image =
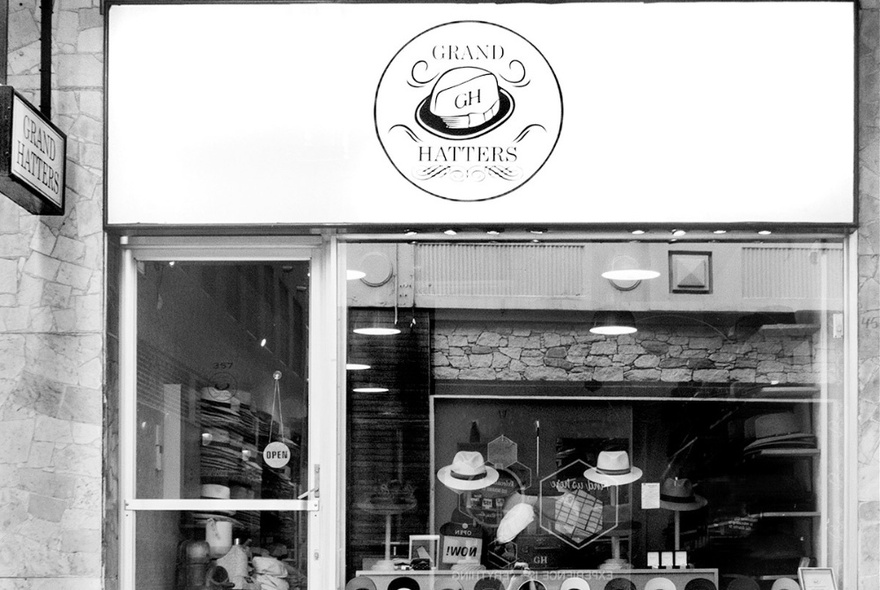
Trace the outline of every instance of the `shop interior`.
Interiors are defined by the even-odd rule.
[[[370,263],[372,284],[349,286],[348,374],[346,572],[349,588],[432,587],[429,579],[454,579],[465,588],[504,572],[532,572],[522,580],[557,589],[557,572],[600,571],[613,576],[660,567],[666,553],[687,561],[672,568],[703,572],[714,588],[772,589],[782,579],[796,581],[799,567],[821,563],[820,537],[832,495],[822,454],[837,452],[826,428],[841,395],[842,342],[832,332],[840,313],[839,252],[834,246],[705,244],[696,251],[715,273],[714,286],[708,274],[684,278],[704,291],[676,292],[669,254],[680,247],[664,243],[643,249],[664,263],[654,285],[613,284],[597,275],[582,293],[541,294],[529,274],[556,290],[565,285],[565,246],[556,246],[557,265],[511,272],[504,267],[534,252],[498,259],[498,245],[448,244],[447,260],[434,260],[417,245],[383,250],[384,245],[365,244],[349,253],[353,265],[360,257]],[[382,253],[414,287],[402,300],[426,302],[426,306],[366,306],[370,299],[392,301],[399,286],[376,281],[376,258]],[[611,334],[595,333],[606,305],[635,329]],[[452,479],[457,463],[464,473],[490,473],[481,487]],[[597,265],[614,260],[612,244],[590,249]],[[608,461],[627,474],[606,481],[594,475]],[[369,323],[398,327],[392,335],[364,334],[360,327]],[[778,264],[800,274],[749,276]],[[498,587],[519,587],[502,575]],[[412,257],[412,275],[407,275],[404,262]],[[629,573],[637,589],[645,584]]]

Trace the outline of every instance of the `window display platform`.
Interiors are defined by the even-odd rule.
[[[636,570],[561,570],[519,571],[497,570],[455,571],[358,571],[357,576],[346,584],[345,590],[584,590],[718,590],[718,569],[640,569]]]

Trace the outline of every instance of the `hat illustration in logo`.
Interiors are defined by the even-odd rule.
[[[668,478],[662,483],[660,494],[660,504],[662,508],[674,511],[692,511],[703,507],[708,503],[706,499],[700,496],[694,494],[692,482],[685,478],[679,478]]]
[[[642,470],[636,467],[631,466],[627,451],[601,451],[598,456],[596,467],[588,469],[584,472],[584,477],[588,480],[608,486],[615,486],[631,483],[641,478]]]
[[[466,139],[479,136],[497,127],[505,121],[513,111],[513,99],[509,93],[498,85],[497,76],[483,68],[464,66],[447,70],[437,80],[430,95],[420,102],[416,112],[416,118],[420,125],[432,134],[449,139]]]
[[[487,466],[481,453],[472,451],[459,451],[455,456],[451,465],[445,466],[439,470],[437,476],[441,483],[454,490],[466,491],[486,488],[496,482],[499,477],[498,471],[491,467]]]

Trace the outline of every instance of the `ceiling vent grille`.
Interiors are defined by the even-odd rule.
[[[821,299],[824,291],[826,296],[839,296],[841,283],[842,253],[841,248],[827,247],[780,245],[768,245],[766,246],[744,246],[742,250],[743,262],[743,297],[747,299]]]
[[[419,244],[415,251],[415,274],[416,296],[437,297],[461,296],[478,297],[529,298],[533,297],[552,298],[574,297],[583,295],[586,275],[585,250],[582,246],[535,244],[509,244],[487,245],[463,244]]]

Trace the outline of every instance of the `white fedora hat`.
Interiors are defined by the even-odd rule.
[[[642,470],[631,465],[627,451],[601,451],[598,456],[596,467],[588,469],[584,472],[584,477],[593,482],[608,485],[624,485],[640,479],[642,475]]]
[[[481,453],[473,451],[459,451],[455,456],[451,465],[445,466],[438,471],[437,476],[441,483],[454,490],[466,491],[486,488],[496,482],[499,477],[498,471],[491,467],[487,466]]]

